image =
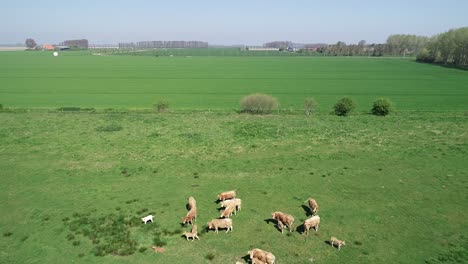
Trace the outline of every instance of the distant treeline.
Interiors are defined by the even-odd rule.
[[[118,44],[119,48],[124,49],[132,49],[136,48],[136,49],[159,48],[205,48],[209,47],[207,42],[197,41],[140,41],[140,42],[133,43],[135,42],[127,43],[120,43]]]
[[[88,49],[89,44],[87,39],[79,39],[75,40],[66,40],[63,42],[58,45],[64,46],[67,46],[71,48],[86,49]]]
[[[382,44],[367,44],[365,40],[362,40],[357,44],[348,45],[344,42],[340,41],[336,44],[323,46],[317,49],[317,52],[324,55],[335,56],[398,56],[415,55],[429,42],[429,38],[424,36],[410,35],[396,34],[388,37],[386,43]]]
[[[453,29],[446,32],[432,37],[425,47],[420,51],[416,59],[421,62],[435,63],[451,65],[464,67],[468,66],[468,27],[463,27],[465,28]]]

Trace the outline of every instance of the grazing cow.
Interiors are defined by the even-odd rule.
[[[149,220],[150,221],[153,223],[153,215],[149,215],[140,219],[146,224]]]
[[[226,208],[226,209],[222,211],[220,217],[223,218],[227,218],[225,217],[229,218],[233,213],[236,214],[236,205],[233,203],[232,203],[227,207]]]
[[[319,227],[320,221],[320,217],[317,215],[315,215],[310,218],[305,220],[304,225],[304,229],[306,234],[309,235],[309,232],[310,228],[314,228],[317,233]]]
[[[277,221],[277,223],[283,234],[283,229],[286,225],[291,233],[292,231],[292,226],[294,221],[294,217],[291,215],[280,212],[276,212],[272,213],[272,218]]]
[[[188,198],[188,209],[191,210],[191,209],[196,207],[196,201],[192,196]]]
[[[345,240],[339,240],[335,237],[331,237],[330,242],[330,243],[332,247],[337,246],[340,251],[342,245],[345,245]]]
[[[249,251],[248,252],[249,256],[252,261],[252,263],[261,263],[274,264],[276,259],[274,255],[270,252],[266,251],[256,248],[253,249]],[[257,262],[253,262],[255,258]]]
[[[186,238],[188,242],[189,238],[193,239],[192,240],[192,241],[196,239],[200,240],[199,239],[199,238],[197,234],[197,226],[195,223],[192,227],[192,228],[191,232],[184,232],[183,234]]]
[[[318,205],[315,199],[311,198],[310,198],[304,202],[307,202],[312,211],[312,215],[318,214],[317,213],[319,208],[318,209]]]
[[[226,228],[227,229],[226,233],[229,232],[230,229],[232,233],[232,219],[226,218],[228,219],[214,219],[211,221],[207,223],[208,229],[214,229],[216,233],[218,233],[218,229],[222,229]]]
[[[194,219],[195,220],[196,220],[197,214],[197,208],[195,207],[191,209],[182,220],[183,225],[184,224],[188,223],[192,224]]]
[[[242,210],[241,209],[242,200],[237,198],[234,199],[233,199],[222,201],[220,202],[220,206],[225,208],[234,203],[236,207],[237,212],[238,211]]]
[[[232,199],[236,197],[236,191],[234,190],[230,190],[232,191],[223,192],[218,195],[217,198],[219,201],[223,201],[228,199]]]

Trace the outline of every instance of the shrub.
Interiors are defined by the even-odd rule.
[[[0,105],[0,111],[4,110],[3,109],[3,105],[1,103]]]
[[[350,98],[349,97],[345,97],[339,100],[338,100],[334,107],[334,111],[336,115],[341,116],[347,116],[351,111],[355,109],[356,105],[354,101]]]
[[[373,106],[371,110],[372,114],[380,116],[384,116],[388,115],[392,110],[393,112],[393,105],[391,101],[389,99],[385,98],[378,98],[378,99],[374,101]]]
[[[154,105],[154,110],[159,113],[164,112],[166,112],[168,110],[169,106],[169,102],[165,100],[161,100],[159,101],[155,104]]]
[[[420,62],[434,63],[433,62],[435,61],[435,57],[431,54],[427,48],[422,48],[417,55],[416,60]]]
[[[315,98],[306,98],[304,102],[304,110],[306,115],[309,116],[315,111],[318,106],[317,102],[313,99]]]
[[[278,100],[270,95],[262,94],[252,94],[244,97],[240,102],[242,112],[253,114],[265,114],[270,113],[274,110],[278,108],[279,104]]]

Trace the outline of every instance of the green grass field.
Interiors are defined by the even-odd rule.
[[[354,58],[194,57],[92,56],[85,52],[70,52],[56,58],[45,52],[0,52],[0,102],[5,108],[0,115],[0,263],[225,263],[246,262],[247,251],[256,247],[273,252],[279,263],[328,263],[466,263],[468,259],[468,167],[466,160],[468,153],[467,72],[416,63],[410,60]],[[234,113],[241,97],[252,92],[267,92],[279,98],[283,109],[300,109],[305,96],[314,96],[321,105],[319,113],[309,118],[297,111],[258,116]],[[243,209],[233,218],[234,228],[232,234],[205,232],[205,223],[219,215],[215,201],[217,193],[235,188],[243,202]],[[299,230],[282,235],[269,220],[272,211],[281,211],[294,215],[296,228],[308,217],[304,202],[310,196],[319,202],[320,230],[306,238]],[[333,102],[344,95],[349,95],[357,100],[362,111],[368,111],[375,97],[386,96],[396,102],[398,111],[386,118],[359,113],[344,118],[329,115]],[[198,225],[201,240],[189,243],[180,235],[191,228],[180,226],[181,219],[187,212],[185,206],[188,196],[195,196],[199,208]],[[172,111],[160,114],[147,110],[127,110],[131,108],[149,108],[160,98],[169,99]],[[96,111],[61,112],[54,108],[63,106],[94,107]],[[331,235],[347,241],[340,252],[326,243]],[[142,225],[138,219],[150,213],[155,215],[155,224]],[[165,249],[165,253],[156,253],[148,247],[160,243]],[[111,247],[110,254],[98,256]]]
[[[250,93],[260,92],[270,94],[278,98],[283,109],[300,109],[306,96],[314,96],[321,106],[319,111],[329,112],[334,102],[346,94],[357,100],[360,110],[368,111],[372,101],[384,95],[394,101],[399,110],[421,110],[428,111],[451,110],[467,110],[468,92],[468,73],[464,71],[417,63],[412,60],[391,58],[269,57],[164,57],[140,56],[92,56],[87,52],[62,52],[60,57],[54,57],[48,52],[2,52],[0,56],[0,103],[7,107],[49,107],[72,106],[104,108],[151,108],[153,104],[162,99],[168,100],[172,109],[237,109],[241,98]]]

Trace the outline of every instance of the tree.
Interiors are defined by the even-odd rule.
[[[28,49],[32,49],[36,47],[37,45],[34,39],[30,38],[27,38],[25,42],[25,44]]]
[[[306,98],[304,102],[304,110],[307,116],[310,116],[316,109],[318,105],[314,98]]]

